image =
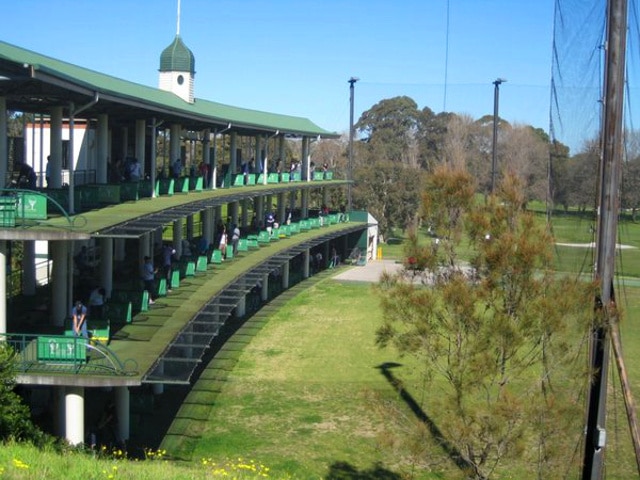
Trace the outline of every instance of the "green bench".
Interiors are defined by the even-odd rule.
[[[245,252],[249,250],[249,248],[248,239],[244,238],[245,239],[241,238],[238,242],[238,251],[242,251]]]
[[[208,261],[207,256],[203,255],[200,255],[197,260],[195,270],[199,272],[206,272],[207,270]]]
[[[303,231],[310,230],[311,226],[309,220],[300,220],[300,222],[298,223],[300,231]]]
[[[270,242],[271,238],[269,233],[265,230],[261,231],[260,231],[257,237],[258,244],[267,244]]]
[[[222,262],[222,254],[221,250],[217,249],[214,249],[211,254],[210,261],[210,263],[217,264],[221,264]]]

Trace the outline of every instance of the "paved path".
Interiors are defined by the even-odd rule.
[[[368,262],[366,266],[357,266],[351,267],[332,278],[341,281],[377,282],[382,274],[383,272],[394,273],[402,268],[402,264],[398,263],[394,260],[374,260]]]

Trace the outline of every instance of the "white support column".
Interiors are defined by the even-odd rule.
[[[171,168],[173,163],[176,159],[181,158],[181,138],[182,128],[180,124],[172,124],[170,128],[170,147],[169,170],[170,175],[172,173]],[[182,159],[183,165],[184,167],[184,159]]]
[[[179,258],[182,254],[182,245],[183,229],[182,220],[178,219],[173,222],[173,246],[176,251],[176,257]],[[171,288],[168,284],[166,288]]]
[[[23,282],[22,287],[24,295],[31,296],[36,294],[36,269],[35,265],[36,261],[35,254],[35,241],[31,240],[25,240],[23,243],[23,260],[22,264],[23,274]]]
[[[301,218],[305,219],[308,218],[309,198],[309,189],[305,189],[300,193],[302,194],[301,205]]]
[[[113,287],[113,280],[114,242],[112,238],[102,238],[99,240],[100,252],[100,264],[99,268],[100,280],[101,285],[105,288],[106,297],[110,298]]]
[[[264,274],[262,278],[261,295],[261,299],[264,303],[268,300],[269,282],[269,276],[268,274]]]
[[[238,173],[238,168],[237,161],[238,163],[237,152],[237,139],[238,135],[236,131],[232,131],[230,135],[230,161],[229,168],[228,172],[232,175]],[[231,178],[231,183],[234,180]]]
[[[60,188],[62,184],[62,120],[63,112],[62,107],[54,107],[51,109],[50,126],[50,161],[51,183],[51,188]]]
[[[98,184],[104,184],[108,183],[108,170],[107,168],[109,160],[109,146],[110,146],[108,125],[109,123],[107,114],[98,114],[97,119],[96,135],[97,151],[96,176],[96,180]]]
[[[4,96],[0,96],[0,178],[4,179],[6,178],[8,163],[8,129],[7,114],[6,99]]]
[[[207,207],[202,213],[202,234],[204,238],[206,238],[209,243],[212,243],[213,241],[214,226],[212,217],[213,217],[212,213],[213,211],[211,207]]]
[[[127,126],[122,126],[120,130],[121,130],[122,143],[121,146],[122,149],[120,154],[123,159],[130,156],[134,156],[134,152],[129,150],[129,130]]]
[[[310,181],[310,168],[309,141],[309,137],[302,137],[302,150],[301,154],[302,166],[302,180]]]
[[[303,254],[303,278],[305,279],[309,278],[310,264],[310,250],[306,249]]]
[[[135,156],[138,160],[141,167],[141,178],[145,178],[145,151],[146,129],[146,121],[143,119],[137,119],[135,125]]]
[[[262,229],[265,229],[264,220],[265,213],[264,208],[264,196],[260,195],[255,198],[255,211],[259,228]]]
[[[264,173],[260,170],[264,170],[264,166],[262,162],[262,135],[256,135],[255,138],[254,163],[255,167],[256,179],[257,180],[259,173]],[[265,183],[267,182],[262,181]]]
[[[290,261],[287,261],[283,264],[282,269],[282,288],[285,290],[289,288],[289,281],[290,265]]]
[[[238,305],[236,306],[235,313],[235,317],[238,318],[242,318],[245,316],[246,312],[246,296],[243,296],[239,301]]]
[[[67,302],[68,292],[67,288],[68,264],[68,253],[70,242],[60,241],[50,241],[49,246],[52,258],[52,272],[51,276],[52,282],[52,300],[50,320],[51,324],[55,326],[63,326],[64,322],[68,315],[68,310],[70,307]]]
[[[239,209],[239,201],[235,201],[231,203],[231,221],[233,225],[238,225]],[[228,232],[231,233],[233,232]]]
[[[208,173],[203,180],[203,190],[210,188],[210,184],[211,176],[210,174],[211,170],[210,139],[211,133],[210,129],[203,129],[202,150],[202,160],[203,164],[209,166]]]
[[[217,189],[218,177],[218,164],[217,139],[217,133],[214,133],[213,138],[213,142],[211,160],[211,179],[210,188],[214,190]]]
[[[116,387],[115,392],[115,402],[118,425],[117,424],[118,432],[117,439],[120,441],[125,442],[129,440],[130,436],[130,393],[128,387],[125,386],[121,387]]]
[[[266,203],[265,210],[266,208],[266,213],[275,213],[273,209],[273,198],[270,194],[266,196]]]
[[[72,445],[80,445],[84,443],[84,388],[67,386],[65,393],[65,439]]]
[[[156,165],[157,157],[157,134],[156,119],[154,116],[151,120],[151,128],[150,151],[150,172],[151,194],[152,198],[156,198],[156,183],[157,163]]]
[[[190,243],[193,239],[194,235],[194,216],[193,214],[189,214],[186,219],[186,237],[189,241]]]
[[[116,262],[120,262],[125,260],[126,256],[126,250],[125,248],[126,244],[124,239],[118,238],[116,240],[115,238],[114,253],[114,259]]]
[[[241,228],[245,228],[248,226],[249,220],[249,198],[244,198],[242,201]]]
[[[7,277],[6,266],[7,260],[6,256],[7,248],[7,241],[0,241],[0,333],[7,333],[7,305],[6,301],[7,297]]]
[[[280,225],[284,225],[286,220],[285,216],[286,214],[286,208],[285,193],[280,191],[277,196],[277,218]]]
[[[157,383],[153,384],[153,391],[154,395],[160,395],[164,393],[164,384],[160,383]],[[157,375],[163,375],[164,373],[164,362],[161,361],[158,365],[155,370]]]
[[[281,167],[283,172],[288,170],[285,170],[285,152],[286,154],[285,145],[286,145],[285,140],[285,136],[281,134],[278,138],[278,148],[279,154],[278,154],[280,162],[281,162]]]
[[[142,265],[144,262],[144,257],[147,256],[153,258],[153,252],[150,246],[151,240],[151,236],[149,232],[142,234],[139,240],[139,251],[138,266]],[[136,274],[140,274],[137,271]]]

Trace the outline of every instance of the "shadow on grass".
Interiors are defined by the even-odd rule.
[[[403,401],[406,403],[417,418],[426,425],[429,431],[438,444],[455,464],[458,467],[465,472],[474,470],[473,465],[462,457],[462,453],[446,439],[435,423],[420,406],[410,393],[405,389],[402,381],[394,376],[391,370],[392,369],[403,365],[397,363],[387,362],[376,367],[400,395]]]
[[[367,470],[358,470],[350,464],[346,462],[336,462],[330,466],[328,474],[324,478],[327,480],[401,480],[401,476],[384,468],[380,465],[376,465]]]

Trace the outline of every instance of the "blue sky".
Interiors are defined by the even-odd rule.
[[[420,108],[470,114],[474,119],[493,112],[494,79],[501,77],[508,80],[500,87],[500,114],[504,119],[549,130],[551,55],[554,0],[280,0],[181,0],[180,35],[196,58],[195,97],[241,107],[306,117],[325,129],[344,133],[349,125],[349,77],[359,77],[355,87],[355,119],[382,99],[403,95],[413,98]],[[3,13],[1,40],[49,56],[141,84],[157,87],[160,54],[176,35],[177,0],[0,0]]]

